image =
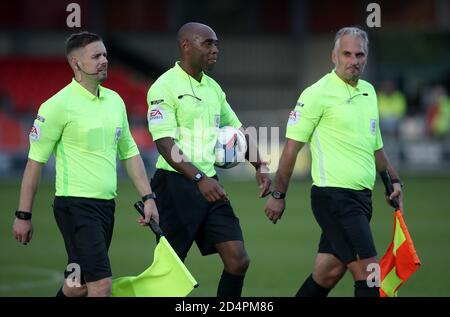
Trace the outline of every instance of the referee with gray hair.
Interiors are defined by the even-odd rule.
[[[385,154],[380,131],[376,93],[372,85],[366,81],[359,79],[366,65],[368,52],[368,38],[366,32],[356,27],[346,27],[337,32],[331,58],[336,68],[302,92],[295,108],[289,115],[286,135],[287,141],[282,154],[272,196],[267,203],[265,210],[267,216],[274,224],[280,219],[285,208],[285,197],[297,155],[305,143],[309,143],[312,156],[312,171],[313,185],[311,189],[311,204],[314,215],[322,231],[317,254],[312,272],[297,292],[298,297],[325,297],[349,269],[353,276],[356,297],[379,297],[379,278],[372,284],[367,280],[372,272],[373,265],[378,264],[377,253],[369,225],[372,215],[372,205],[371,196],[375,181],[376,171],[388,171],[392,178],[394,190],[388,200],[398,199],[402,209],[402,188],[398,175]]]

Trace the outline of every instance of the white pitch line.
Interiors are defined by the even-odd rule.
[[[63,276],[62,272],[57,271],[44,268],[28,267],[0,267],[0,271],[2,275],[16,275],[18,281],[20,276],[31,280],[27,281],[23,281],[11,283],[0,283],[0,292],[7,292],[21,290],[40,288],[55,285],[63,282]]]

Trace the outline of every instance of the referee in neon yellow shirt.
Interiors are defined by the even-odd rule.
[[[151,185],[158,197],[156,201],[161,219],[160,224],[168,240],[183,261],[195,240],[203,256],[218,252],[225,266],[218,286],[217,295],[221,297],[240,297],[245,273],[249,264],[249,260],[243,244],[243,237],[239,222],[223,188],[219,183],[214,166],[215,159],[214,150],[217,137],[217,128],[224,126],[231,126],[242,129],[242,125],[226,100],[225,94],[217,82],[203,72],[212,70],[218,56],[218,41],[215,32],[208,26],[197,23],[187,23],[178,31],[178,42],[182,60],[158,78],[149,89],[148,96],[149,109],[148,114],[149,129],[160,153],[156,166],[157,170],[152,179]],[[271,181],[263,171],[266,167],[257,156],[254,160],[249,156],[256,171],[256,178],[261,190],[260,197],[268,195]],[[251,140],[251,153],[257,153],[255,143]]]
[[[376,171],[388,171],[392,178],[394,191],[388,199],[399,198],[402,208],[402,195],[401,184],[397,173],[390,163],[383,149],[383,144],[379,128],[379,120],[376,94],[372,85],[359,78],[366,65],[368,50],[368,38],[365,31],[354,27],[347,27],[337,31],[332,57],[335,69],[302,92],[294,110],[290,112],[286,134],[287,142],[284,148],[277,173],[273,193],[266,205],[265,212],[269,219],[275,223],[280,219],[285,208],[285,196],[298,152],[305,143],[309,143],[312,156],[312,171],[313,185],[311,191],[311,204],[314,215],[322,230],[317,256],[315,260],[313,271],[298,291],[297,296],[306,297],[325,297],[343,276],[347,269],[352,273],[355,283],[355,297],[379,297],[379,287],[368,287],[367,278],[372,271],[367,270],[369,264],[378,263],[377,254],[369,225],[372,214],[371,192],[374,186]]]
[[[99,85],[107,79],[107,53],[101,38],[93,33],[83,32],[69,36],[66,45],[66,54],[69,63],[74,72],[74,77],[69,84],[41,105],[29,136],[30,140],[30,151],[22,182],[19,205],[13,227],[13,234],[20,243],[27,244],[31,239],[33,231],[31,220],[32,204],[37,189],[42,167],[53,153],[56,159],[56,192],[53,206],[55,218],[64,240],[68,258],[68,265],[65,271],[66,281],[56,296],[64,297],[97,296],[109,296],[111,292],[111,271],[108,253],[113,231],[117,175],[116,170],[116,156],[118,155],[139,194],[145,202],[145,219],[139,219],[142,226],[152,218],[159,222],[159,216],[141,157],[129,129],[125,105],[120,96],[115,92]]]

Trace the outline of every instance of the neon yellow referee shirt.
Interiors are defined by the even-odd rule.
[[[383,144],[379,127],[379,118],[376,93],[372,85],[364,80],[358,80],[357,88],[347,84],[332,71],[317,82],[303,91],[299,98],[295,109],[290,113],[287,127],[286,138],[306,143],[310,141],[310,148],[312,156],[312,172],[313,184],[320,187],[338,187],[359,190],[367,188],[373,190],[376,174],[374,152],[382,148]]]
[[[29,158],[45,164],[53,152],[56,160],[56,196],[68,196],[103,199],[113,199],[116,195],[117,176],[116,169],[116,157],[118,153],[120,159],[124,160],[139,154],[138,149],[133,139],[129,129],[125,105],[120,96],[112,90],[99,86],[99,97],[95,96],[74,80],[41,105],[30,134],[30,145]]]
[[[148,92],[147,100],[149,105],[148,116],[148,127],[154,141],[166,137],[171,137],[177,145],[196,167],[210,177],[216,174],[214,167],[215,157],[214,149],[217,137],[217,128],[224,126],[242,127],[241,123],[227,101],[225,94],[217,82],[210,77],[203,73],[200,83],[184,71],[177,62],[174,67],[165,72],[153,83]],[[157,168],[176,172],[160,154],[156,164]],[[174,159],[176,160],[176,153],[172,153]]]

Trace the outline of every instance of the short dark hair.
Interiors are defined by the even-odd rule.
[[[66,56],[68,56],[73,50],[78,48],[82,48],[91,43],[99,41],[102,41],[102,38],[97,34],[88,32],[84,31],[86,32],[75,33],[70,35],[66,42],[65,51],[66,49]]]

